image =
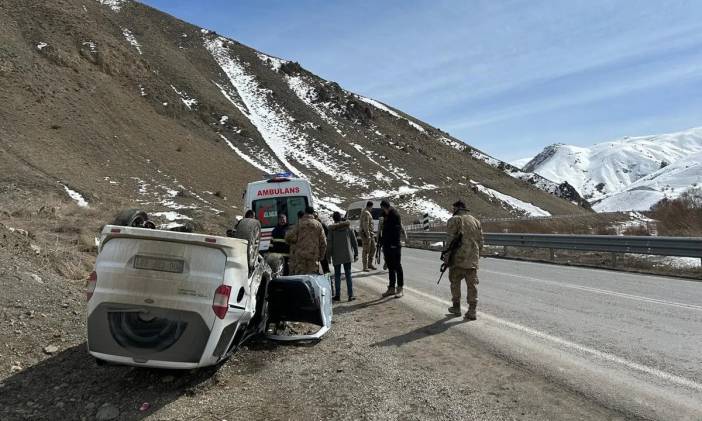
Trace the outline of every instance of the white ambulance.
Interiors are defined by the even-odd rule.
[[[262,228],[260,250],[264,252],[269,249],[273,230],[278,223],[279,215],[286,215],[289,225],[294,226],[298,221],[298,212],[303,212],[307,206],[314,206],[313,202],[311,185],[307,180],[299,178],[293,178],[290,173],[272,175],[266,180],[249,183],[245,195],[245,207],[254,211],[255,218],[259,220]]]

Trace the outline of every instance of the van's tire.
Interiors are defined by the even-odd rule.
[[[261,230],[261,226],[258,220],[251,218],[246,218],[239,221],[236,227],[236,230],[234,234],[234,238],[242,239],[248,241],[247,252],[247,261],[250,272],[255,268],[258,256],[260,246]]]
[[[148,216],[146,212],[140,209],[136,208],[132,208],[123,210],[116,215],[111,225],[134,227],[139,227],[143,226],[144,222],[148,220]]]

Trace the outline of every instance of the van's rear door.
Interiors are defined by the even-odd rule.
[[[211,328],[215,320],[212,304],[216,288],[223,283],[226,260],[226,254],[218,248],[184,242],[141,238],[117,237],[109,239],[103,245],[96,263],[98,282],[94,295],[102,295],[101,300],[132,304],[136,306],[147,306],[198,312],[207,327]]]

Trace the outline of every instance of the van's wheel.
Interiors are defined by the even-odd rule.
[[[136,208],[130,208],[122,211],[116,215],[111,225],[134,227],[142,227],[147,220],[148,222],[148,216],[146,212],[140,209]]]
[[[251,218],[246,218],[239,221],[234,234],[234,238],[242,239],[248,241],[247,252],[247,256],[249,271],[251,272],[255,267],[257,260],[260,246],[261,230],[261,226],[258,220]]]

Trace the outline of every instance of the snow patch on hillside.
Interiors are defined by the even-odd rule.
[[[356,94],[351,94],[356,98],[373,106],[386,112],[399,119],[405,120],[408,124],[417,130],[423,133],[426,133],[426,129],[413,121],[406,118],[401,115],[380,102],[373,99],[369,98]]]
[[[532,204],[502,193],[498,191],[484,186],[474,180],[470,180],[473,187],[477,188],[479,192],[484,194],[503,203],[503,207],[510,208],[524,214],[531,216],[552,216],[549,212],[542,209]]]
[[[241,151],[239,148],[235,147],[229,139],[224,136],[225,135],[220,134],[220,136],[226,143],[237,155],[256,168],[266,173],[274,173],[274,171],[271,171],[271,168],[265,166],[250,156]]]
[[[40,51],[48,46],[48,44],[44,42],[39,42],[36,46],[37,50],[39,50]]]
[[[448,146],[449,146],[459,151],[465,151],[468,147],[465,143],[459,142],[456,141],[446,137],[442,137],[438,139],[441,142]]]
[[[498,168],[501,166],[505,166],[503,162],[495,158],[480,152],[476,150],[471,150],[471,156],[475,159],[482,161],[493,167]]]
[[[348,164],[336,158],[338,153],[329,154],[323,151],[323,146],[293,124],[294,120],[286,110],[270,98],[270,90],[261,87],[255,75],[249,71],[250,65],[240,61],[238,57],[231,56],[226,46],[229,41],[222,37],[204,40],[205,46],[222,69],[238,93],[248,112],[240,109],[256,128],[279,161],[289,170],[298,176],[308,178],[302,171],[292,164],[292,159],[342,183],[357,185],[367,185],[366,180],[347,171]]]
[[[347,136],[339,129],[339,125],[337,121],[327,113],[328,111],[334,114],[335,110],[334,104],[317,102],[319,95],[316,89],[307,81],[301,76],[292,76],[286,75],[285,78],[289,86],[299,99],[303,101],[308,106],[314,110],[320,117],[324,121],[332,126],[343,137]]]
[[[197,106],[198,102],[197,100],[191,97],[184,91],[179,91],[175,86],[171,85],[170,85],[173,90],[178,94],[181,100],[184,104],[189,110],[192,110],[192,108]]]
[[[66,185],[61,183],[61,184],[68,195],[72,200],[74,200],[79,207],[89,207],[87,200],[79,193],[76,191],[71,189]]]
[[[330,197],[328,196],[321,198],[316,195],[313,198],[314,203],[316,203],[318,208],[328,211],[329,213],[338,212],[344,215],[346,211],[338,205],[344,202],[342,199],[335,197]]]
[[[103,5],[110,7],[113,11],[118,12],[120,11],[123,4],[127,3],[127,0],[96,0]]]
[[[122,28],[123,35],[128,42],[130,44],[137,50],[140,55],[142,55],[141,45],[140,45],[136,39],[136,38],[130,30],[126,28]]]
[[[97,47],[95,43],[91,41],[85,41],[80,44],[88,48],[88,50],[92,53],[96,53],[97,51]]]
[[[446,221],[452,216],[450,212],[435,202],[429,199],[421,197],[413,197],[398,206],[411,215],[420,216],[425,214],[429,214],[430,218]]]
[[[274,57],[257,51],[256,55],[263,63],[267,65],[273,70],[277,72],[279,71],[282,65],[288,63],[289,61]]]

